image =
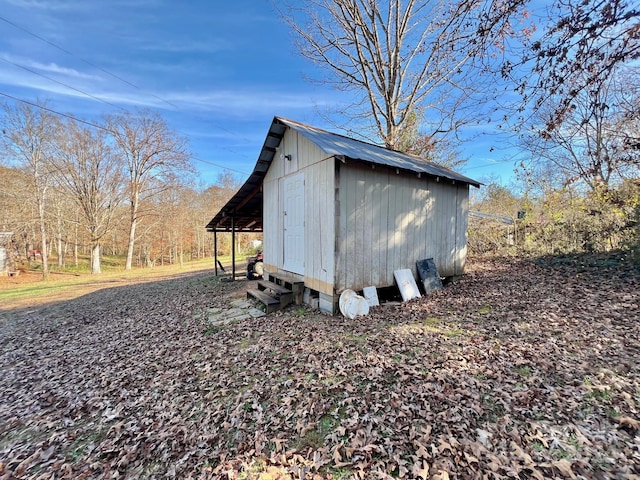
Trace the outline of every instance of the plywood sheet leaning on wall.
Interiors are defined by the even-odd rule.
[[[402,297],[404,302],[412,299],[421,297],[421,295],[414,278],[412,273],[410,269],[402,269],[394,271],[394,276]]]

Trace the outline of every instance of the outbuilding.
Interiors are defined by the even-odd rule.
[[[263,231],[265,272],[282,273],[298,279],[318,299],[320,309],[331,314],[336,313],[339,294],[346,289],[358,291],[368,286],[387,287],[394,285],[394,270],[409,269],[415,272],[417,259],[433,258],[440,276],[451,277],[463,274],[466,262],[469,186],[479,187],[479,182],[420,158],[330,132],[281,117],[274,117],[252,174],[231,200],[219,211],[206,228],[213,232]]]

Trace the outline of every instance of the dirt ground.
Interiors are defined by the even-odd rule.
[[[72,299],[95,291],[104,288],[135,283],[136,281],[126,277],[118,278],[97,278],[93,281],[86,281],[86,276],[82,281],[78,275],[70,274],[51,273],[49,278],[53,282],[66,281],[73,285],[63,289],[59,288],[52,284],[49,293],[40,291],[49,284],[43,283],[42,274],[36,271],[24,271],[16,276],[0,276],[0,291],[18,286],[32,286],[39,291],[37,296],[25,297],[3,301],[0,307],[0,312],[21,307],[37,306],[57,301]]]
[[[17,298],[3,301],[0,305],[0,311],[24,307],[32,307],[46,304],[53,302],[72,299],[103,289],[178,278],[198,272],[211,272],[212,269],[206,267],[201,264],[188,264],[177,272],[175,266],[159,267],[152,269],[135,270],[131,272],[112,272],[94,276],[81,275],[73,273],[49,272],[49,282],[43,282],[42,272],[34,270],[25,270],[14,276],[0,275],[0,291],[20,286],[33,286],[36,295]],[[236,263],[236,278],[241,279],[242,275],[246,268],[246,263],[241,261]],[[227,262],[223,266],[231,273],[231,265]],[[220,276],[225,274],[220,270]]]
[[[115,284],[69,299],[3,309],[0,330],[0,478],[434,478],[640,478],[640,270],[620,256],[584,257],[535,259],[473,259],[464,279],[426,297],[401,304],[373,309],[370,315],[350,321],[295,307],[263,317],[221,325],[209,324],[209,312],[243,296],[249,282],[222,282],[209,272],[189,273],[148,283]]]

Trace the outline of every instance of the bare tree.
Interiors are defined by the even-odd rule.
[[[57,266],[64,267],[66,263],[66,254],[70,239],[70,235],[73,229],[73,223],[74,213],[77,207],[73,199],[67,193],[66,189],[59,185],[55,185],[51,192],[49,203],[50,242],[57,255]]]
[[[128,190],[129,214],[129,237],[125,269],[131,269],[136,237],[136,228],[140,219],[145,213],[140,208],[143,201],[157,195],[176,182],[184,175],[193,171],[190,161],[190,155],[187,150],[186,140],[171,130],[165,121],[157,114],[147,111],[142,111],[135,114],[129,113],[108,117],[108,125],[114,136],[117,153],[125,160],[129,184]]]
[[[101,240],[110,232],[114,225],[114,216],[122,197],[124,176],[122,170],[122,163],[114,154],[107,142],[105,133],[101,131],[94,131],[81,127],[75,122],[67,122],[63,133],[58,138],[55,160],[56,174],[61,183],[77,204],[81,213],[82,223],[90,235],[91,249],[91,274],[101,274]]]
[[[296,33],[301,54],[327,70],[325,81],[354,94],[354,102],[343,110],[346,116],[372,122],[376,132],[388,148],[398,148],[403,132],[416,114],[421,123],[427,121],[432,127],[425,135],[434,142],[436,136],[456,130],[464,120],[461,109],[473,95],[480,90],[478,71],[472,68],[491,47],[501,43],[505,36],[512,34],[510,20],[527,0],[502,1],[460,0],[390,0],[386,2],[370,0],[304,0],[301,7],[291,7],[282,15]]]
[[[29,178],[22,169],[15,167],[7,167],[0,165],[0,231],[14,231],[14,237],[21,239],[22,251],[24,253],[30,228],[29,201]]]
[[[546,168],[545,164],[550,163],[553,167],[550,171],[552,175],[563,178],[565,185],[581,182],[593,191],[608,191],[612,184],[618,184],[626,177],[636,178],[640,172],[640,163],[636,146],[637,132],[633,132],[633,125],[637,126],[640,120],[640,113],[632,107],[640,102],[638,97],[633,98],[633,90],[628,88],[629,72],[622,78],[615,70],[607,81],[598,83],[588,90],[581,90],[575,94],[571,106],[565,109],[560,122],[557,121],[558,103],[562,102],[564,97],[558,98],[539,109],[535,117],[537,121],[530,134],[524,137],[524,145],[532,152],[535,163],[528,167],[537,169]],[[579,76],[572,80],[579,84],[583,79]],[[635,71],[635,81],[639,80]]]
[[[438,139],[421,130],[420,122],[416,114],[410,114],[407,118],[395,149],[407,153],[414,155],[427,161],[435,163],[448,168],[454,169],[465,164],[467,160],[461,154],[455,147],[451,139],[447,138]]]
[[[624,167],[624,171],[620,172],[622,177],[640,177],[640,67],[624,69],[613,78],[616,110],[616,117],[614,125],[615,141],[613,148],[622,157],[620,162]]]
[[[49,273],[48,262],[48,240],[46,219],[48,195],[52,182],[52,153],[55,139],[59,131],[59,120],[40,105],[32,105],[20,103],[13,106],[7,104],[3,104],[2,129],[1,143],[5,153],[11,162],[20,167],[27,175],[29,180],[28,185],[30,200],[35,207],[40,237],[42,268],[43,278],[47,278]]]
[[[508,59],[501,69],[502,75],[515,83],[524,100],[520,105],[520,110],[546,108],[548,113],[548,100],[553,97],[555,105],[553,115],[545,125],[546,130],[551,130],[559,126],[566,117],[565,113],[584,92],[600,89],[609,82],[609,77],[623,65],[629,65],[640,59],[640,9],[637,2],[626,0],[554,0],[550,7],[546,7],[546,21],[543,14],[540,26],[541,34],[528,38],[520,60]]]

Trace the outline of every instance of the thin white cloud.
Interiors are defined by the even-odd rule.
[[[72,68],[61,66],[54,62],[43,63],[26,58],[13,56],[9,54],[0,54],[0,57],[7,62],[11,63],[17,68],[24,67],[31,70],[35,70],[41,73],[54,74],[65,77],[70,77],[76,79],[81,79],[95,81],[101,78],[97,76],[88,74]]]
[[[123,85],[122,89],[113,90],[114,82],[107,81],[102,77],[89,75],[55,65],[40,65],[41,70],[47,67],[48,71],[67,75],[65,79],[55,78],[73,87],[78,90],[71,89],[0,61],[0,84],[15,87],[21,90],[30,89],[36,92],[34,96],[45,96],[55,102],[58,96],[90,102],[103,103],[102,110],[110,110],[113,105],[125,108],[136,107],[175,110],[169,103],[177,106],[177,111],[184,113],[205,114],[222,114],[228,117],[239,118],[250,118],[260,114],[272,115],[276,113],[307,111],[319,105],[328,105],[337,103],[332,97],[319,98],[315,95],[305,91],[295,92],[285,92],[269,88],[202,90],[194,89],[187,92],[166,90],[136,90]],[[99,88],[108,84],[111,89]]]

